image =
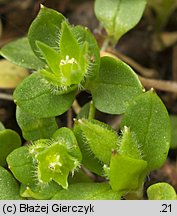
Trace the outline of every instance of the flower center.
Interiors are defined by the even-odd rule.
[[[73,58],[70,59],[68,54],[67,56],[66,54],[66,58],[61,60],[60,63],[61,67],[62,65],[71,64],[78,64],[76,60]]]

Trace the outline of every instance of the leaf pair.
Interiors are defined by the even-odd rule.
[[[138,96],[128,107],[124,115],[121,123],[122,135],[119,139],[117,135],[110,127],[105,124],[95,120],[89,120],[83,119],[75,120],[74,132],[83,155],[83,160],[82,162],[85,167],[100,175],[107,175],[113,190],[126,194],[125,193],[142,189],[143,183],[146,176],[153,170],[161,167],[166,159],[169,148],[170,140],[170,126],[168,114],[165,107],[160,99],[153,90],[151,90]],[[161,126],[163,121],[163,127]]]

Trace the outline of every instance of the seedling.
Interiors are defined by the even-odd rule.
[[[22,130],[23,136],[30,144],[21,147],[17,146],[9,151],[2,154],[6,157],[9,171],[1,167],[1,176],[0,187],[8,190],[2,190],[0,199],[119,199],[130,196],[134,199],[143,199],[143,185],[146,177],[153,170],[160,168],[166,160],[170,144],[170,126],[168,113],[163,103],[153,89],[145,91],[134,71],[126,64],[120,60],[109,57],[100,57],[99,50],[96,40],[87,28],[79,26],[71,26],[63,15],[51,9],[42,6],[38,15],[31,25],[27,37],[18,40],[7,45],[1,49],[1,55],[18,65],[35,70],[32,74],[23,80],[14,91],[14,100],[17,105],[17,121]],[[100,11],[105,10],[98,7],[101,1],[97,0],[95,5],[96,15],[107,29],[108,35],[114,43],[138,22],[144,10],[145,1],[136,0],[136,16],[132,19],[125,19],[125,23],[120,23],[120,19],[124,20],[123,14],[130,8],[135,11],[134,3],[130,6],[124,1],[111,1],[112,9],[116,6],[117,10],[112,12],[110,21],[107,14],[104,20]],[[73,129],[65,128],[58,128],[54,117],[62,114],[70,108],[76,96],[81,91],[89,91],[92,96],[92,102],[82,109],[74,123]],[[120,126],[122,130],[119,134],[106,124],[94,119],[95,108],[109,114],[123,114],[123,118]],[[85,169],[98,175],[104,179],[103,183],[94,182],[83,173]],[[7,180],[9,181],[9,188],[5,187]],[[5,166],[4,159],[1,165]],[[108,1],[104,1],[104,7]],[[0,125],[3,133],[4,128]],[[20,184],[20,190],[17,182]]]

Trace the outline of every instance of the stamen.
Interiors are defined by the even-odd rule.
[[[76,60],[73,58],[70,59],[68,54],[67,56],[66,54],[66,58],[61,60],[60,63],[60,65],[71,64],[78,64]]]

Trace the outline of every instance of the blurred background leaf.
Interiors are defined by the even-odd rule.
[[[10,62],[6,60],[1,60],[0,63],[0,88],[6,89],[11,88],[15,88],[24,78],[28,76],[28,71],[25,69],[15,65]]]

